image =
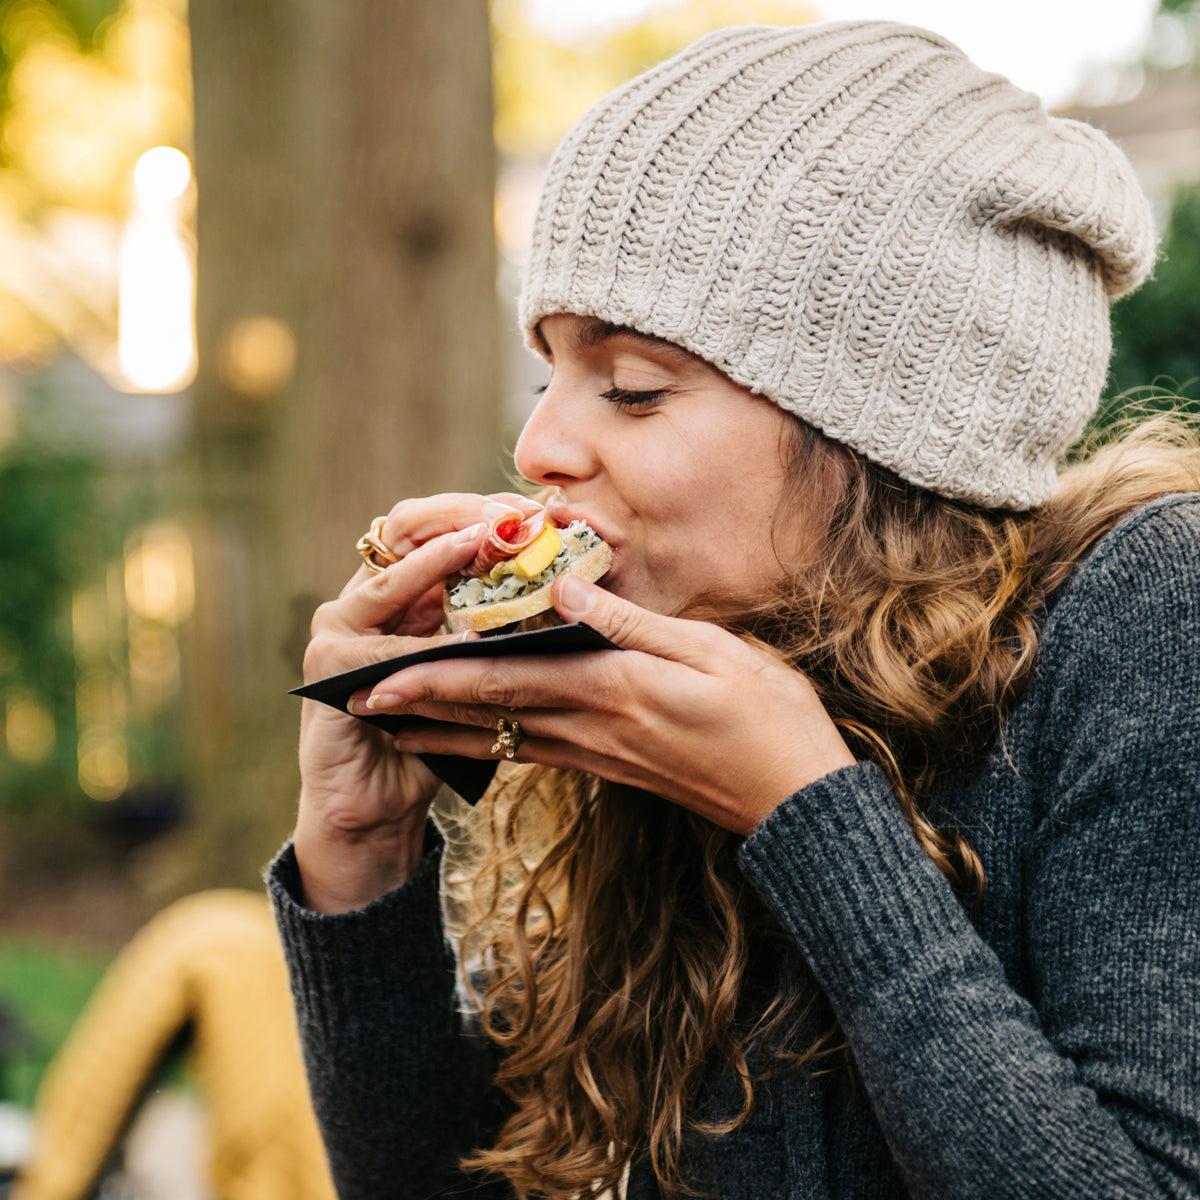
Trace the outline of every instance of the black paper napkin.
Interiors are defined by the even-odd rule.
[[[555,655],[602,649],[619,649],[611,641],[585,623],[572,623],[532,631],[486,636],[476,640],[435,647],[375,663],[293,689],[290,694],[317,700],[345,713],[351,695],[409,666],[441,660],[516,655]],[[497,762],[454,756],[422,755],[422,760],[439,778],[470,803],[475,804],[487,789],[495,773]],[[394,714],[354,715],[359,719],[394,734],[407,722],[418,718]]]

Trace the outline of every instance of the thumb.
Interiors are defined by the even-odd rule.
[[[714,637],[720,637],[720,631],[702,622],[664,616],[642,608],[572,574],[568,574],[556,580],[553,589],[555,608],[566,620],[585,622],[622,649],[636,650],[701,669],[711,661]]]

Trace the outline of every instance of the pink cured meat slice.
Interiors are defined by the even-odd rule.
[[[541,511],[530,515],[514,510],[493,520],[485,540],[473,562],[460,573],[468,578],[486,575],[499,562],[512,558],[532,543],[541,532],[545,524],[545,513]]]

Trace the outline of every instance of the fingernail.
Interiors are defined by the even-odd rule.
[[[484,515],[490,520],[519,510],[512,506],[493,501],[489,501],[484,505],[483,510]]]
[[[387,708],[395,706],[400,703],[400,697],[394,694],[372,694],[366,701],[366,708],[373,711],[382,708]]]
[[[486,527],[486,523],[480,522],[460,531],[455,537],[455,543],[462,545],[467,545],[477,540]]]
[[[596,591],[574,575],[568,575],[560,582],[558,595],[560,604],[575,614],[584,615],[591,611],[596,601]]]

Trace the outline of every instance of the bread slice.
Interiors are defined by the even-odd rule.
[[[453,608],[450,603],[450,587],[446,589],[444,600],[445,622],[449,632],[482,631],[497,628],[530,618],[552,607],[551,592],[554,580],[564,573],[575,574],[590,582],[595,582],[609,570],[612,564],[612,552],[609,546],[601,540],[554,572],[552,577],[539,587],[508,599]]]

